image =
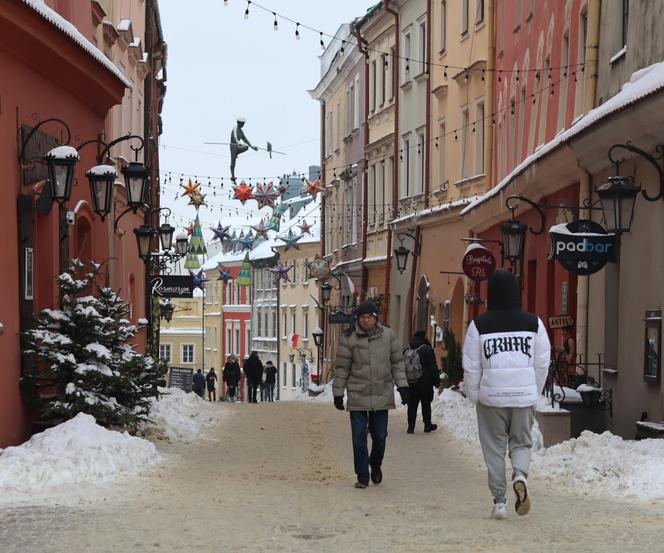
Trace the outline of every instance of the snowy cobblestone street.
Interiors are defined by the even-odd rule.
[[[480,457],[463,457],[456,440],[443,428],[431,435],[422,434],[420,425],[412,436],[406,434],[404,412],[392,413],[383,484],[362,491],[354,488],[348,417],[325,404],[284,402],[269,404],[215,405],[228,414],[198,441],[190,444],[158,442],[157,447],[167,460],[147,476],[99,489],[80,487],[59,506],[3,506],[0,511],[0,535],[5,553],[26,552],[58,553],[137,551],[197,552],[288,551],[470,551],[512,552],[661,551],[661,530],[664,520],[661,502],[649,504],[571,495],[555,484],[532,479],[533,512],[527,517],[516,517],[511,505],[507,521],[492,521],[484,468]]]

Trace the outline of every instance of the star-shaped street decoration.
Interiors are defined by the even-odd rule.
[[[309,225],[305,219],[298,227],[300,228],[302,235],[307,234],[312,235],[311,229],[312,227],[310,224]]]
[[[293,267],[288,267],[284,265],[279,262],[275,267],[269,269],[273,274],[276,283],[278,284],[280,280],[285,280],[286,282],[290,282],[289,278],[288,273]]]
[[[265,225],[264,220],[261,220],[258,226],[251,226],[251,229],[253,229],[255,233],[256,238],[262,237],[267,239],[269,230],[273,230],[267,225]]]
[[[192,222],[186,229],[185,229],[188,235],[191,236],[193,234],[195,226]]]
[[[281,183],[280,184],[278,188],[277,189],[278,193],[283,196],[287,191],[289,187],[286,181],[285,181]]]
[[[259,209],[266,207],[274,208],[275,202],[280,196],[280,192],[275,187],[272,182],[269,183],[257,184],[253,196],[257,201]]]
[[[232,277],[229,271],[221,264],[219,264],[217,268],[217,269],[219,273],[219,277],[216,279],[222,281],[225,283],[227,283],[232,280]]]
[[[196,183],[192,183],[191,179],[189,179],[187,185],[181,184],[180,183],[180,187],[184,188],[184,192],[181,194],[184,196],[191,196],[199,193],[200,184]]]
[[[317,253],[313,260],[308,264],[309,270],[310,275],[317,279],[322,280],[326,278],[330,275],[331,270],[329,264],[330,263],[320,256]]]
[[[293,230],[289,230],[288,235],[285,237],[279,236],[278,239],[284,242],[286,246],[284,251],[288,251],[291,247],[299,250],[300,248],[297,242],[302,238],[302,235],[294,235],[292,231]]]
[[[240,237],[238,241],[242,247],[242,251],[247,250],[252,250],[256,239],[251,233],[250,233],[243,237]]]
[[[241,182],[240,184],[233,187],[234,195],[233,199],[237,199],[244,205],[246,201],[252,199],[254,196],[252,187],[248,185],[245,182]]]
[[[321,185],[320,178],[310,181],[306,178],[305,192],[311,195],[315,201],[319,192],[322,192],[323,188]]]
[[[202,194],[197,192],[189,196],[190,200],[188,205],[194,205],[197,211],[201,206],[207,206],[205,199],[206,194]]]
[[[193,280],[193,284],[194,288],[198,288],[202,290],[204,289],[204,284],[206,281],[205,275],[202,269],[196,272],[190,269],[189,268],[189,272]]]
[[[222,242],[230,238],[230,225],[224,227],[219,222],[217,228],[210,228],[214,234],[213,240],[217,239]]]

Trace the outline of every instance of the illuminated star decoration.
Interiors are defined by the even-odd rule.
[[[189,269],[189,272],[193,280],[193,288],[199,288],[203,290],[206,280],[205,275],[202,268],[197,273],[193,270]]]
[[[269,230],[271,230],[270,226],[266,226],[263,220],[261,220],[258,226],[252,226],[249,228],[254,229],[256,238],[262,237],[267,239]]]
[[[290,229],[286,237],[278,237],[278,239],[282,241],[286,244],[285,251],[288,251],[291,247],[299,250],[300,248],[297,243],[302,237],[302,235],[294,235]]]
[[[297,226],[300,228],[302,235],[307,234],[312,235],[311,229],[311,225],[306,222],[308,221],[304,220],[300,225]]]
[[[314,200],[317,198],[318,193],[322,191],[323,189],[320,182],[320,178],[310,181],[306,178],[305,192],[311,195]]]
[[[191,196],[199,193],[200,184],[196,183],[192,183],[191,179],[189,179],[187,185],[181,184],[180,183],[180,187],[184,188],[184,192],[181,194],[184,196]]]
[[[195,226],[192,222],[188,227],[186,227],[187,234],[190,236],[193,234]]]
[[[315,278],[321,280],[327,278],[330,274],[331,270],[328,262],[319,255],[317,253],[313,260],[308,264],[309,268],[309,273]]]
[[[256,240],[256,239],[250,232],[249,234],[243,237],[239,238],[238,242],[239,242],[242,247],[242,251],[247,250],[252,250],[253,247]]]
[[[219,272],[219,276],[217,280],[221,280],[225,283],[229,283],[228,282],[233,279],[229,271],[225,269],[223,265],[219,264],[217,269]]]
[[[276,283],[278,284],[280,280],[284,280],[287,282],[291,282],[288,275],[288,271],[292,269],[292,267],[287,267],[279,262],[275,267],[269,269],[273,274]]]
[[[244,205],[246,201],[253,198],[253,188],[244,182],[240,182],[242,183],[233,187],[234,193],[234,198],[240,201]]]
[[[266,207],[274,208],[276,199],[280,198],[280,193],[274,186],[272,182],[268,183],[257,183],[253,196],[257,201],[259,209]]]
[[[225,240],[230,238],[230,225],[225,227],[218,223],[217,229],[213,228],[211,229],[214,234],[213,240],[217,239],[222,242]]]
[[[207,205],[204,198],[205,198],[206,194],[202,194],[197,192],[189,196],[190,200],[188,205],[194,205],[197,210],[202,206],[207,206]]]

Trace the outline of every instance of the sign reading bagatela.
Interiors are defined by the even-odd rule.
[[[599,224],[590,220],[578,220],[567,224],[554,225],[549,230],[552,241],[549,259],[556,259],[567,270],[577,275],[590,275],[602,269],[607,262],[615,260],[616,238],[614,234],[610,234]]]
[[[193,298],[194,283],[192,276],[159,276],[153,277],[150,281],[150,291],[153,296],[168,298]]]

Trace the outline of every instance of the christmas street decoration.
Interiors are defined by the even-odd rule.
[[[275,202],[280,196],[280,192],[274,187],[273,183],[257,183],[254,193],[254,197],[257,201],[259,209],[266,207],[274,208]]]
[[[292,268],[292,266],[288,267],[279,262],[275,267],[269,269],[270,272],[272,272],[275,279],[275,283],[278,284],[280,280],[285,280],[286,282],[290,282],[288,273]]]
[[[199,255],[203,255],[207,253],[207,250],[205,245],[201,227],[200,222],[198,215],[197,214],[194,224],[194,229],[190,240],[188,252],[191,254]]]
[[[299,225],[297,226],[300,228],[302,235],[307,234],[312,235],[311,228],[313,227],[309,224],[308,224],[306,220]]]
[[[229,271],[221,264],[219,264],[217,268],[217,269],[219,273],[219,277],[216,279],[222,281],[225,283],[227,283],[232,280],[232,277]]]
[[[202,290],[204,289],[204,283],[206,282],[206,278],[202,268],[197,272],[190,269],[189,272],[193,280],[193,284],[194,288],[198,288]]]
[[[213,240],[218,240],[222,242],[230,238],[230,225],[224,227],[219,222],[217,227],[211,229],[214,234]]]
[[[279,231],[281,223],[281,219],[288,207],[287,204],[282,203],[274,207],[272,215],[269,220],[267,226],[270,230]]]
[[[241,182],[240,184],[233,187],[234,195],[233,199],[237,199],[244,205],[246,201],[253,198],[253,191],[252,187],[248,185],[245,182]]]
[[[252,286],[252,268],[249,257],[249,253],[247,252],[244,259],[240,269],[240,272],[236,280],[238,286]]]
[[[311,195],[314,200],[316,199],[319,192],[322,192],[323,188],[320,181],[320,178],[310,181],[306,178],[305,192]]]
[[[309,268],[309,272],[311,276],[319,280],[322,280],[326,278],[330,275],[331,271],[328,261],[327,261],[317,254],[312,261],[308,263]]]
[[[197,254],[189,253],[188,252],[187,258],[184,265],[184,268],[189,269],[198,269],[201,265],[199,258]]]
[[[283,251],[287,251],[291,248],[294,248],[298,250],[300,249],[298,242],[302,237],[302,235],[294,235],[292,231],[293,230],[289,230],[287,237],[280,236],[277,238],[285,243],[285,250]]]
[[[246,250],[250,250],[253,249],[254,244],[256,240],[256,238],[250,233],[245,236],[239,238],[238,242],[239,242],[242,248],[242,251]]]
[[[251,226],[250,228],[254,230],[256,238],[262,237],[267,239],[269,230],[271,230],[270,226],[266,226],[263,220],[261,220],[258,226]]]
[[[194,230],[194,224],[192,223],[184,230],[186,230],[188,235],[191,236]]]
[[[180,184],[180,187],[184,188],[183,196],[191,196],[199,193],[200,183],[192,183],[191,179],[189,179],[187,185]]]

